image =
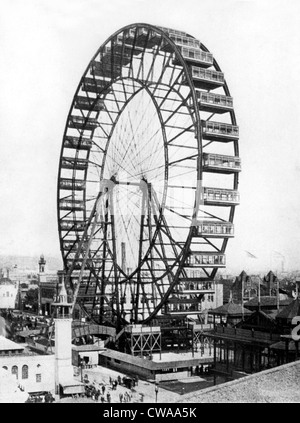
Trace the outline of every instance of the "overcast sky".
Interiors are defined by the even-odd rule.
[[[244,268],[248,271],[269,270],[273,250],[279,252],[285,257],[286,270],[300,269],[300,194],[299,190],[300,158],[299,126],[300,120],[300,2],[296,0],[238,0],[108,0],[1,0],[0,27],[0,222],[0,254],[34,255],[39,253],[60,257],[56,209],[56,189],[60,149],[67,116],[77,85],[91,58],[103,42],[118,29],[130,23],[143,22],[183,30],[201,40],[214,55],[224,73],[234,102],[237,120],[240,127],[240,152],[243,167],[240,182],[241,203],[236,212],[235,225],[236,237],[228,243],[227,260],[229,270],[238,271]],[[245,251],[251,252],[258,259],[248,259]]]

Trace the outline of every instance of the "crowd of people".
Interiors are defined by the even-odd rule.
[[[28,400],[27,398],[26,403],[51,403],[55,401],[55,399],[51,393],[52,392],[46,392],[45,394],[37,395],[29,395]]]
[[[86,374],[84,378],[85,386],[85,396],[97,402],[106,403],[112,402],[112,391],[117,391],[118,387],[122,386],[124,388],[120,390],[118,398],[120,403],[127,403],[132,402],[132,389],[138,382],[137,378],[131,379],[132,378],[118,376],[117,379],[109,378],[109,383],[107,384],[102,383],[97,386],[94,381],[94,384],[88,382],[87,376]]]

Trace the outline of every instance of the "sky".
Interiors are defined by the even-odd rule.
[[[104,41],[117,30],[128,24],[141,22],[168,27],[188,32],[203,43],[213,54],[225,75],[234,102],[237,121],[240,128],[240,155],[242,159],[242,169],[239,188],[242,203],[236,208],[235,222],[235,238],[229,241],[226,253],[228,271],[238,272],[244,269],[250,272],[270,270],[270,266],[281,267],[281,260],[276,260],[274,251],[284,256],[284,268],[289,271],[300,269],[300,196],[299,187],[300,165],[300,147],[298,125],[300,118],[300,2],[296,0],[115,0],[1,0],[0,29],[0,255],[40,255],[60,257],[57,223],[56,193],[59,158],[66,118],[79,81],[93,55]],[[247,251],[257,258],[250,258]]]

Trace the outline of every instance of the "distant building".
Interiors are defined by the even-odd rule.
[[[289,298],[284,294],[279,294],[279,297],[277,301],[277,296],[261,296],[260,298],[260,302],[258,297],[255,297],[248,301],[244,303],[244,306],[248,309],[252,311],[261,310],[265,312],[266,313],[272,313],[277,312],[277,314],[280,309],[281,310],[290,304],[293,300],[293,298]]]
[[[51,306],[57,294],[59,280],[58,276],[54,274],[50,274],[46,273],[46,261],[43,255],[41,255],[39,260],[39,264],[38,281],[40,291],[39,292],[39,302],[40,310],[43,315],[50,315],[51,311]]]
[[[217,282],[222,285],[223,289],[223,304],[224,304],[228,303],[231,297],[232,286],[235,280],[235,278],[231,276],[228,277],[227,275],[221,275]]]
[[[18,289],[17,285],[10,280],[9,277],[4,277],[3,274],[0,280],[0,309],[14,309],[15,307],[16,301],[17,299]]]
[[[233,301],[237,303],[241,303],[242,301],[249,300],[254,297],[258,295],[258,285],[257,281],[252,278],[244,271],[242,271],[240,275],[236,277],[234,282],[232,286],[232,297]]]
[[[249,275],[243,270],[240,275],[236,277],[234,282],[232,285],[232,295],[233,301],[237,303],[241,303],[241,301],[246,302],[261,295],[265,297],[267,296],[276,298],[278,292],[281,300],[288,298],[289,294],[288,292],[280,287],[280,283],[276,275],[271,271],[262,279],[259,275]]]

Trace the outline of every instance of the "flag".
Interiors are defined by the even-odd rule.
[[[245,252],[246,252],[248,257],[251,258],[257,259],[257,257],[251,253],[245,250]]]

